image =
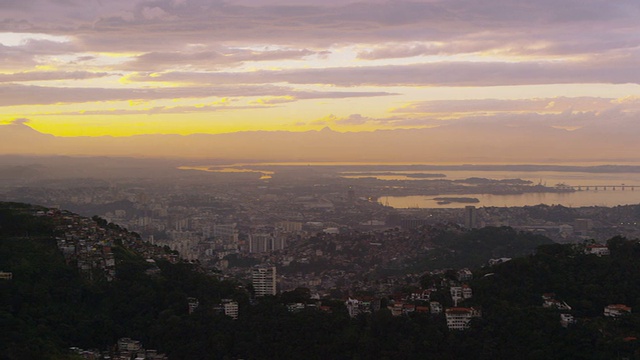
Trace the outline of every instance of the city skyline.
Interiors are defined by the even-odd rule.
[[[321,3],[305,0],[233,1],[178,0],[89,2],[36,0],[2,4],[0,40],[3,61],[0,73],[0,154],[35,154],[183,157],[275,160],[451,162],[634,162],[639,148],[635,140],[640,134],[640,88],[637,67],[640,41],[639,6],[633,1],[540,1],[530,2],[491,0],[482,2],[450,1],[326,1]],[[220,141],[221,148],[202,145]],[[398,149],[380,153],[382,147]],[[270,139],[255,143],[254,137]]]

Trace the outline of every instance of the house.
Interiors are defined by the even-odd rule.
[[[507,262],[511,260],[511,258],[503,257],[504,258],[500,258],[490,259],[488,263],[489,263],[490,266],[494,266],[502,263]]]
[[[472,290],[467,284],[463,284],[462,287],[462,295],[463,299],[468,299],[472,297]]]
[[[305,309],[305,304],[301,303],[290,303],[292,304],[287,304],[287,308],[289,312],[299,312]]]
[[[463,281],[468,281],[472,279],[473,278],[473,274],[472,273],[469,269],[465,268],[458,271],[457,270],[456,276],[457,274],[457,279],[462,282]]]
[[[131,338],[120,338],[117,343],[117,347],[119,351],[128,351],[133,352],[138,351],[142,349],[142,345],[140,341],[136,340],[132,340]]]
[[[230,317],[234,319],[234,320],[238,318],[239,308],[238,303],[235,301],[231,299],[222,299],[222,304],[223,310],[225,315]]]
[[[454,286],[450,288],[451,297],[456,305],[459,300],[460,300],[472,298],[472,289],[467,285],[465,284],[461,286]]]
[[[395,302],[394,304],[390,305],[387,307],[391,312],[392,316],[399,316],[403,314],[404,312],[404,304],[401,302]]]
[[[562,313],[560,315],[560,323],[563,327],[567,328],[570,324],[574,324],[576,321],[574,317],[570,314]]]
[[[197,309],[199,305],[199,300],[196,298],[190,297],[186,300],[188,300],[188,310],[189,314],[191,314]]]
[[[631,313],[631,307],[621,304],[610,304],[605,307],[603,312],[604,316],[609,317],[617,317]]]
[[[542,295],[543,303],[543,307],[546,308],[556,309],[563,310],[571,310],[572,308],[566,302],[555,299],[555,294],[553,293],[546,293]]]
[[[590,245],[587,245],[585,249],[585,253],[588,254],[593,254],[599,256],[606,256],[610,255],[610,251],[607,245],[599,244],[594,244]]]
[[[411,300],[416,301],[429,301],[432,290],[428,289],[426,289],[420,292],[415,292],[411,293],[410,298]]]
[[[436,301],[431,301],[429,305],[431,314],[438,314],[442,313],[443,309],[442,304]]]
[[[462,291],[462,287],[458,286],[452,286],[450,289],[450,293],[453,300],[455,301],[459,300],[463,298]]]
[[[407,315],[408,314],[416,311],[416,305],[410,304],[404,304],[402,310],[403,314]]]
[[[456,307],[452,308],[446,309],[445,313],[447,324],[449,330],[464,330],[469,328],[470,324],[472,318],[480,317],[481,315],[480,311],[474,308],[467,308]]]
[[[355,317],[361,313],[371,313],[372,309],[372,305],[370,301],[361,301],[357,299],[348,298],[348,299],[345,303],[350,317]]]

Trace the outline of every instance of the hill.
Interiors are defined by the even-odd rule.
[[[587,245],[541,244],[535,253],[494,266],[479,268],[468,283],[474,295],[460,305],[482,308],[482,318],[474,319],[467,331],[449,331],[443,316],[417,313],[395,316],[385,306],[399,300],[396,296],[380,299],[381,309],[349,318],[342,300],[313,301],[305,288],[250,302],[248,293],[233,281],[222,281],[203,273],[197,265],[183,262],[170,262],[171,254],[157,253],[156,268],[142,255],[151,251],[137,243],[135,235],[97,218],[93,220],[22,204],[0,203],[0,271],[12,273],[12,278],[0,280],[0,352],[2,359],[78,359],[68,350],[71,346],[100,349],[108,353],[119,338],[128,337],[140,340],[145,346],[167,354],[170,359],[329,359],[588,359],[639,358],[640,315],[633,313],[617,318],[604,317],[601,310],[608,304],[623,304],[635,310],[640,304],[640,243],[617,237],[608,241],[609,256],[598,256],[584,253]],[[74,259],[58,246],[71,228],[58,226],[61,219],[81,224],[85,239],[90,239],[95,224],[96,233],[118,240],[109,245],[115,258],[115,277],[109,282],[106,277],[90,277],[79,265],[81,258]],[[239,302],[239,318],[235,320],[216,312],[215,307],[225,297]],[[444,273],[432,295],[446,305],[451,279]],[[543,307],[542,294],[550,294],[572,307],[568,311]],[[561,312],[572,314],[577,322],[564,328],[558,319]],[[316,304],[299,311],[290,311],[285,305],[298,302]],[[473,236],[484,232],[469,232],[463,244],[491,240]],[[189,314],[189,298],[198,298],[200,307]],[[487,229],[485,234],[495,234],[496,229]],[[510,233],[507,228],[497,232]]]

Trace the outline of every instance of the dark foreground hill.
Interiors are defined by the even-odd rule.
[[[467,331],[448,331],[443,315],[413,314],[394,317],[384,306],[390,299],[383,299],[383,310],[350,318],[341,301],[323,300],[324,310],[310,308],[296,313],[287,311],[286,303],[310,300],[304,291],[289,293],[250,304],[248,294],[236,282],[220,281],[202,273],[196,265],[157,260],[158,271],[150,271],[145,258],[124,245],[113,244],[117,274],[111,282],[89,281],[63,256],[56,243],[55,221],[51,217],[32,215],[42,210],[24,205],[3,203],[0,207],[0,271],[12,273],[12,280],[0,280],[0,359],[75,359],[67,349],[72,346],[109,350],[121,336],[134,338],[174,359],[541,359],[633,359],[639,357],[640,316],[633,312],[640,306],[640,246],[637,241],[616,238],[609,240],[610,256],[585,255],[584,247],[568,245],[542,245],[535,254],[474,272],[475,279],[470,281],[475,296],[461,305],[482,307],[482,318],[474,320]],[[570,305],[576,323],[564,329],[559,322],[560,310],[541,306],[544,293],[554,293],[556,298]],[[241,305],[238,321],[217,313],[213,307],[223,298],[232,298]],[[617,318],[604,318],[602,308],[611,303],[625,304],[633,309],[631,314]],[[187,306],[189,296],[198,298],[201,306],[190,315]]]

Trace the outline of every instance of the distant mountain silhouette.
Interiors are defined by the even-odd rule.
[[[635,161],[640,148],[635,131],[624,134],[611,129],[569,131],[536,124],[517,126],[499,123],[493,124],[447,124],[439,127],[426,129],[382,130],[367,132],[338,132],[326,127],[319,131],[294,132],[286,131],[253,131],[219,134],[169,135],[140,135],[125,137],[58,137],[38,132],[29,126],[24,119],[8,125],[0,126],[0,154],[62,155],[219,159],[231,159],[243,161],[316,161],[458,163],[488,162],[497,163],[530,162],[534,163],[584,161],[617,162]]]

